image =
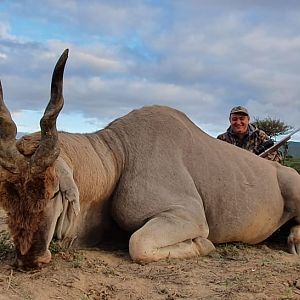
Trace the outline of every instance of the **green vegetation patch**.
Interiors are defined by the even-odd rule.
[[[289,156],[285,159],[284,164],[285,166],[286,164],[286,166],[294,168],[299,174],[300,172],[300,158],[294,158]]]
[[[8,254],[14,251],[14,245],[10,237],[8,232],[4,230],[3,230],[1,231],[0,232],[0,260],[2,260],[6,258]]]

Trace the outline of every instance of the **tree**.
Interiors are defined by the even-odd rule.
[[[282,135],[289,133],[289,131],[293,129],[293,127],[284,123],[285,122],[278,120],[280,119],[273,119],[270,117],[268,117],[264,119],[260,119],[257,117],[255,117],[253,122],[252,123],[262,130],[269,136],[272,138],[276,139],[277,136]]]
[[[276,141],[276,137],[280,135],[288,134],[293,128],[292,126],[286,124],[278,119],[273,119],[270,117],[268,117],[264,119],[259,119],[258,117],[254,117],[254,122],[251,122],[260,129],[264,131],[270,138],[274,138]],[[283,160],[283,164],[285,162],[286,156],[288,152],[288,143],[286,142],[281,148],[281,152]]]

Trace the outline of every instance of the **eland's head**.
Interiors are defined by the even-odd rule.
[[[40,123],[41,130],[39,140],[34,150],[28,153],[21,151],[16,138],[17,129],[9,111],[4,103],[1,82],[0,83],[0,201],[8,216],[8,224],[17,252],[18,265],[26,267],[34,267],[38,266],[42,263],[47,263],[51,260],[51,255],[48,249],[55,227],[55,222],[53,218],[48,218],[47,214],[52,211],[62,211],[55,206],[61,205],[61,201],[57,201],[59,189],[59,180],[54,164],[58,157],[60,152],[58,141],[58,135],[56,125],[56,119],[63,106],[63,74],[68,55],[68,50],[65,50],[59,59],[55,67],[52,78],[51,91],[51,97]],[[56,221],[59,216],[57,212]]]

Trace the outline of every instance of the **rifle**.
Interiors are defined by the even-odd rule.
[[[267,149],[258,155],[259,156],[264,158],[265,157],[270,153],[274,151],[279,149],[282,145],[288,141],[292,136],[293,135],[299,131],[300,131],[300,128],[298,128],[296,129],[286,136],[272,146]]]

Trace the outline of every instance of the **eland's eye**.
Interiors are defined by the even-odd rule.
[[[52,198],[53,199],[57,197],[60,191],[58,190],[59,191],[55,192]]]

